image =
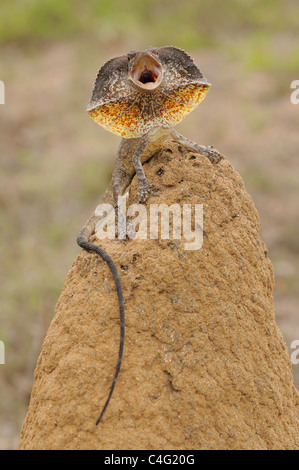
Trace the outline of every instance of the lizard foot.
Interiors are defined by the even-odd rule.
[[[202,146],[192,141],[175,131],[173,131],[172,134],[175,140],[193,151],[197,152],[209,158],[210,162],[214,164],[219,163],[220,161],[223,157],[220,153],[215,150],[213,146]]]
[[[137,194],[136,193],[136,198],[139,198],[138,202],[141,203],[145,203],[148,199],[149,198],[149,194],[156,196],[158,195],[156,191],[159,189],[152,184],[148,184],[145,186],[140,187],[140,188]]]
[[[200,153],[201,153],[205,156],[207,156],[211,163],[216,164],[220,162],[222,158],[223,158],[221,154],[215,150],[213,146],[208,146],[206,147],[201,147],[200,149]]]

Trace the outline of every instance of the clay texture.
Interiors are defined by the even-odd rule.
[[[144,166],[148,180],[160,189],[158,196],[151,196],[147,204],[203,204],[203,247],[190,252],[184,249],[184,240],[105,240],[100,243],[112,256],[120,274],[125,298],[126,332],[123,362],[114,393],[101,423],[96,427],[95,422],[107,397],[116,367],[119,339],[119,319],[116,292],[109,269],[94,253],[81,252],[69,271],[37,364],[29,409],[22,430],[20,449],[299,449],[299,397],[295,388],[286,345],[276,325],[273,303],[273,272],[266,247],[259,237],[259,220],[257,212],[241,178],[226,159],[214,165],[206,158],[181,147],[176,142],[170,142]],[[138,183],[135,177],[131,187],[128,204],[135,203]]]

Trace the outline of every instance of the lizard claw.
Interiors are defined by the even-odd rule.
[[[148,185],[141,187],[136,195],[136,198],[140,199],[137,201],[140,203],[144,203],[148,200],[149,196],[149,194],[156,196],[158,195],[157,192],[156,192],[158,189],[152,184],[148,184]],[[156,189],[157,190],[155,191],[154,189]]]
[[[211,163],[215,164],[221,162],[219,161],[223,158],[221,154],[215,150],[213,146],[206,146],[208,147],[204,147],[202,153],[206,156],[207,156]]]

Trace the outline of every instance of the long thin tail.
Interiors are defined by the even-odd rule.
[[[77,238],[77,242],[79,246],[88,251],[92,251],[98,254],[108,265],[110,269],[113,276],[116,287],[118,299],[119,306],[120,320],[120,340],[119,347],[118,360],[114,377],[110,390],[108,397],[101,412],[99,417],[96,422],[96,425],[98,425],[108,405],[112,395],[116,382],[120,370],[121,364],[124,344],[125,326],[125,322],[124,301],[120,278],[115,265],[113,261],[106,251],[100,247],[94,244],[89,242],[85,234],[83,235],[81,231]]]

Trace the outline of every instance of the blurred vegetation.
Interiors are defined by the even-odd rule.
[[[0,338],[6,344],[6,365],[0,368],[1,401],[0,406],[0,447],[16,447],[30,392],[33,368],[70,263],[79,250],[75,242],[77,232],[90,214],[110,179],[112,160],[118,145],[117,137],[111,139],[88,120],[85,111],[96,69],[104,59],[148,46],[173,45],[214,59],[209,62],[219,65],[212,73],[219,81],[209,102],[203,134],[208,143],[220,144],[230,157],[246,156],[238,161],[246,183],[254,195],[263,220],[267,228],[267,213],[273,219],[264,235],[277,265],[277,286],[283,302],[290,291],[295,297],[298,275],[291,265],[299,266],[297,219],[286,222],[282,217],[289,217],[294,194],[299,195],[298,173],[289,171],[298,159],[298,122],[294,118],[294,108],[287,107],[290,80],[298,78],[299,50],[298,36],[299,22],[299,4],[298,0],[61,0],[0,0],[0,79],[5,81],[7,97],[5,106],[0,106],[0,152],[1,262],[0,269],[1,305]],[[287,209],[272,212],[272,201],[278,196]],[[279,118],[285,119],[285,135],[274,137],[283,124]],[[189,133],[197,134],[197,129],[188,121]],[[275,216],[277,224],[274,236],[272,231]],[[281,154],[287,159],[280,162]],[[276,157],[276,167],[271,163]]]
[[[97,39],[103,42],[110,41],[121,43],[129,39],[133,43],[140,42],[141,37],[144,44],[160,45],[173,44],[189,50],[206,47],[214,47],[226,49],[233,55],[238,54],[242,46],[242,58],[249,68],[263,68],[269,70],[298,70],[299,43],[295,41],[291,44],[282,44],[281,37],[287,30],[289,36],[297,37],[298,31],[299,5],[297,0],[230,0],[226,1],[216,0],[142,0],[131,0],[125,2],[121,0],[21,0],[4,0],[0,7],[0,41],[24,46],[49,41],[58,41],[73,37],[87,38],[89,42]]]

